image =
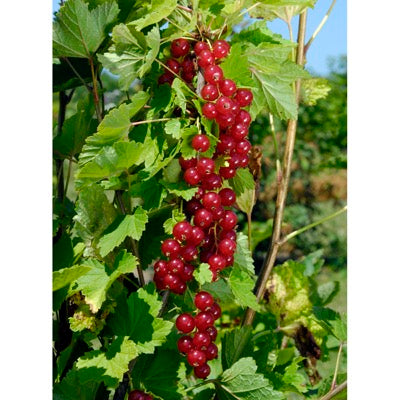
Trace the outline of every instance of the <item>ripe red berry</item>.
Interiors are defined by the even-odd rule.
[[[176,224],[173,228],[173,234],[174,236],[177,240],[182,242],[187,240],[190,235],[192,231],[192,227],[190,223],[186,221],[181,221]]]
[[[196,75],[194,70],[192,71],[183,70],[182,74],[181,75],[182,79],[186,82],[191,83],[195,76]]]
[[[192,338],[189,336],[186,335],[182,336],[178,339],[177,344],[178,350],[182,353],[187,354],[193,347]]]
[[[171,260],[167,262],[167,268],[169,273],[174,275],[179,274],[183,271],[184,267],[184,263],[180,259],[176,258],[175,259],[171,259]]]
[[[146,395],[143,391],[137,390],[133,390],[135,391],[130,392],[128,398],[128,400],[146,400],[148,399],[147,394]],[[151,399],[152,399],[151,395],[150,398]]]
[[[174,57],[178,58],[186,55],[190,51],[190,47],[189,43],[186,39],[180,38],[179,39],[173,40],[171,44],[171,53]]]
[[[212,342],[214,342],[216,340],[218,331],[217,330],[215,326],[210,326],[204,331],[208,333],[210,337]]]
[[[211,371],[211,370],[208,364],[207,363],[203,363],[205,364],[198,366],[194,368],[194,373],[198,379],[206,379],[209,375]]]
[[[186,212],[190,215],[194,215],[196,211],[202,208],[201,202],[195,199],[192,199],[187,203],[185,208]]]
[[[167,262],[163,260],[158,260],[154,265],[154,272],[160,277],[164,276],[168,273]]]
[[[172,239],[165,239],[161,246],[161,250],[163,254],[167,257],[175,258],[179,256],[180,249],[180,245],[179,244],[176,240]]]
[[[218,40],[213,43],[213,53],[216,59],[220,59],[226,57],[228,54],[230,50],[230,46],[229,43],[224,40]]]
[[[214,171],[215,167],[215,162],[210,158],[203,157],[199,159],[197,165],[197,169],[201,176],[203,176]]]
[[[211,212],[204,208],[200,208],[202,209],[197,210],[194,216],[194,221],[193,219],[194,224],[202,229],[206,229],[211,225],[213,221],[213,217]]]
[[[187,282],[192,280],[193,276],[194,268],[195,267],[190,264],[186,264],[188,263],[184,264],[184,268],[183,270],[179,275],[183,282]]]
[[[222,154],[229,154],[229,152],[235,148],[236,144],[235,140],[230,136],[226,134],[220,134],[219,141],[217,145],[217,150]]]
[[[194,72],[195,69],[194,68],[193,60],[189,57],[191,56],[186,56],[182,62],[181,66],[183,71],[188,73],[189,72]]]
[[[210,343],[205,351],[207,360],[211,360],[217,358],[218,356],[218,348],[214,343]]]
[[[245,110],[240,110],[237,115],[235,121],[236,123],[240,123],[244,125],[249,126],[251,122],[251,117],[249,113]]]
[[[219,206],[211,211],[213,215],[214,221],[219,221],[223,216],[225,212],[225,210],[223,206]]]
[[[211,101],[217,99],[219,94],[218,89],[215,85],[211,84],[207,84],[202,88],[201,93],[201,95],[204,100]]]
[[[186,292],[187,287],[186,283],[181,281],[179,277],[179,282],[178,282],[173,286],[170,288],[173,293],[182,295],[183,294]]]
[[[236,145],[235,149],[237,153],[247,155],[249,152],[251,148],[251,144],[248,140],[244,139],[236,143]]]
[[[224,230],[220,233],[219,238],[220,240],[227,239],[229,239],[233,241],[234,243],[236,240],[236,232],[233,230]]]
[[[158,79],[158,84],[161,85],[165,83],[171,85],[175,77],[169,72],[165,72],[165,73],[161,75]]]
[[[236,199],[236,197],[235,193],[232,189],[226,188],[224,188],[218,193],[221,199],[221,204],[224,206],[230,207],[231,206],[235,203]]]
[[[197,56],[204,50],[208,50],[210,49],[208,44],[205,42],[197,42],[194,47],[194,51]]]
[[[220,221],[220,226],[221,226],[223,230],[230,230],[234,228],[237,223],[237,217],[235,213],[233,211],[227,210],[225,213],[225,214],[221,220]]]
[[[199,331],[204,331],[209,327],[214,325],[214,318],[212,314],[210,312],[206,311],[202,311],[196,315],[194,319],[195,323],[196,326]]]
[[[215,173],[211,173],[203,176],[202,181],[202,185],[204,189],[209,190],[213,190],[218,188],[221,187],[222,183],[221,177]]]
[[[229,79],[223,79],[219,84],[219,88],[222,94],[229,97],[233,95],[236,92],[237,88],[235,82]]]
[[[234,254],[236,247],[236,243],[233,241],[229,239],[222,239],[218,245],[218,252],[224,256],[230,256]]]
[[[240,107],[244,107],[250,105],[253,99],[253,95],[251,91],[247,89],[238,89],[234,98],[236,100]]]
[[[209,66],[214,64],[215,60],[213,53],[209,50],[207,49],[203,50],[202,50],[197,57],[197,61],[199,66],[203,68],[205,68]]]
[[[194,334],[192,343],[196,349],[205,351],[211,342],[211,339],[207,332],[198,332]]]
[[[217,113],[215,119],[218,125],[222,128],[227,128],[233,124],[235,120],[235,119],[234,115],[230,113],[228,114],[223,114]]]
[[[200,181],[201,180],[201,176],[199,172],[198,172],[196,168],[188,168],[184,173],[183,178],[188,184],[193,186],[197,185]]]
[[[231,157],[227,160],[228,162],[228,167],[236,169],[240,167],[240,165],[241,159],[239,155],[233,152],[231,152]]]
[[[209,259],[214,253],[209,249],[203,249],[200,254],[200,261],[204,263],[207,263]]]
[[[156,274],[155,273],[153,279],[156,286],[159,291],[163,290],[167,289],[167,288],[164,282],[164,276],[160,276]]]
[[[228,179],[232,178],[236,175],[236,171],[234,168],[226,167],[221,167],[219,170],[219,172],[220,176],[224,178],[224,179]]]
[[[211,307],[209,311],[213,316],[215,320],[219,319],[221,316],[221,309],[218,303],[215,302]]]
[[[216,254],[214,254],[209,258],[208,263],[210,265],[210,269],[215,271],[222,270],[226,265],[226,261],[224,257],[220,255]]]
[[[179,287],[181,283],[183,283],[177,275],[171,273],[167,273],[163,279],[165,287],[170,289],[173,291],[177,290]]]
[[[241,168],[245,168],[249,163],[249,156],[246,154],[238,154],[239,156],[239,165]]]
[[[204,77],[206,81],[206,82],[215,84],[220,82],[223,78],[223,72],[221,68],[219,66],[215,65],[211,65],[207,67],[206,67],[204,71]]]
[[[225,96],[222,96],[217,100],[216,105],[217,112],[224,115],[228,115],[232,113],[231,112],[233,106],[233,102],[230,98]]]
[[[197,163],[197,159],[195,158],[187,159],[183,159],[185,158],[181,157],[180,156],[179,161],[181,168],[185,170],[189,168],[193,168],[196,167]]]
[[[191,143],[193,148],[197,151],[201,152],[205,152],[208,150],[210,146],[210,142],[207,136],[202,134],[198,134],[194,136]]]
[[[202,107],[202,114],[208,119],[213,119],[217,116],[217,112],[214,104],[212,103],[205,103]]]
[[[194,302],[195,305],[199,310],[204,311],[206,310],[214,304],[214,300],[213,296],[209,293],[205,291],[201,291],[195,295]]]
[[[175,74],[179,74],[180,68],[181,67],[178,61],[177,61],[173,59],[168,59],[165,64],[169,69],[164,68],[166,72],[171,72],[171,71],[175,73]]]
[[[197,259],[198,253],[198,251],[196,247],[190,244],[187,244],[181,248],[181,252],[180,254],[183,260],[189,262],[194,260]]]
[[[248,128],[246,125],[240,124],[236,124],[236,123],[229,129],[228,133],[233,137],[235,141],[240,141],[244,139],[248,134]]]
[[[184,313],[180,315],[179,315],[176,321],[176,325],[177,329],[183,333],[190,333],[195,327],[195,320],[190,314]]]
[[[227,256],[225,257],[226,261],[226,267],[231,266],[232,266],[234,261],[234,257],[232,254],[231,256]]]
[[[203,241],[205,237],[205,235],[202,229],[197,226],[193,226],[192,229],[191,233],[187,240],[187,242],[195,246],[196,246],[200,245]]]
[[[210,211],[212,211],[221,205],[221,200],[219,195],[215,192],[208,192],[206,193],[205,193],[202,199],[202,203],[204,207]]]
[[[191,349],[187,355],[187,360],[190,365],[194,367],[197,367],[203,365],[206,361],[206,357],[205,352],[195,349]]]

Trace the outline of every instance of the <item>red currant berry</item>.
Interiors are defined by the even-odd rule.
[[[205,352],[207,360],[211,360],[217,358],[218,356],[218,348],[214,343],[210,343]]]
[[[194,47],[194,51],[197,56],[204,50],[208,50],[210,49],[208,44],[205,42],[197,42]]]
[[[181,75],[182,78],[185,82],[190,83],[192,82],[196,74],[195,75],[195,71],[190,71],[184,70]]]
[[[211,211],[213,215],[214,221],[219,221],[223,216],[225,212],[225,210],[223,206],[220,206]]]
[[[183,71],[186,72],[194,72],[195,69],[194,68],[193,60],[189,57],[191,56],[186,56],[182,62],[181,66]]]
[[[213,190],[218,188],[221,187],[222,183],[221,177],[218,175],[214,173],[210,173],[205,175],[202,180],[202,185],[204,189],[209,190]]]
[[[197,169],[195,168],[188,168],[184,173],[183,178],[188,184],[193,186],[197,185],[200,181],[201,180],[201,176]]]
[[[230,230],[234,228],[237,223],[237,217],[235,213],[233,211],[227,210],[225,213],[225,214],[221,220],[220,221],[220,226],[221,226],[223,230]]]
[[[240,141],[244,139],[248,134],[248,128],[246,125],[240,124],[235,124],[230,128],[228,133],[233,137],[235,141]]]
[[[229,79],[225,79],[220,82],[219,87],[220,90],[223,95],[226,96],[230,97],[231,96],[236,92],[237,88],[235,82]]]
[[[228,54],[230,50],[230,46],[229,43],[224,40],[218,40],[213,43],[213,53],[216,59],[220,59],[225,58]]]
[[[181,255],[182,259],[188,262],[195,260],[198,256],[198,251],[196,247],[190,244],[187,244],[187,245],[181,248]]]
[[[240,108],[236,101],[232,100],[232,105],[231,112],[235,119],[236,119],[236,117],[240,110]]]
[[[217,330],[215,326],[210,326],[204,331],[208,333],[210,337],[212,342],[214,342],[216,340],[218,331]]]
[[[203,365],[206,361],[206,357],[205,352],[195,349],[191,349],[187,355],[187,360],[190,365],[194,367],[197,367]]]
[[[249,163],[249,156],[246,154],[237,154],[240,156],[239,159],[239,164],[241,168],[246,168]]]
[[[216,104],[216,108],[218,113],[225,115],[229,115],[233,114],[231,112],[233,106],[233,102],[230,98],[225,96],[222,96],[217,100]]]
[[[192,229],[192,227],[190,223],[186,221],[181,221],[176,224],[173,228],[173,234],[174,236],[177,240],[182,242],[187,240],[191,233]]]
[[[209,50],[206,49],[201,51],[197,58],[198,65],[203,68],[205,68],[214,64],[215,60],[213,53]]]
[[[155,274],[153,278],[154,282],[156,286],[159,291],[167,289],[167,288],[164,282],[164,276],[160,276],[156,274]]]
[[[179,280],[179,282],[172,287],[170,288],[173,293],[182,295],[183,294],[186,292],[187,287],[186,283]]]
[[[190,336],[184,335],[178,339],[177,344],[178,350],[182,353],[187,354],[193,347],[192,339]]]
[[[236,243],[233,241],[229,239],[222,239],[218,245],[218,252],[224,256],[230,256],[234,254],[236,247]]]
[[[182,280],[183,282],[187,282],[192,280],[193,276],[194,268],[195,267],[190,264],[185,264],[184,267],[183,271],[179,274],[179,276]]]
[[[219,319],[221,316],[221,309],[218,303],[214,302],[214,303],[211,307],[209,311],[213,316],[215,320]]]
[[[235,203],[236,199],[236,197],[235,192],[231,189],[227,188],[223,188],[219,193],[219,195],[221,199],[221,204],[224,206],[230,207],[231,206]]]
[[[211,339],[207,332],[198,332],[194,334],[193,339],[193,344],[196,349],[203,350],[203,351],[207,349],[208,345],[211,343]]]
[[[180,38],[179,39],[173,40],[171,44],[171,53],[174,57],[178,58],[186,55],[190,51],[190,47],[189,43],[186,39]]]
[[[195,199],[192,199],[187,203],[185,208],[186,212],[190,215],[194,215],[196,211],[202,208],[201,202]]]
[[[234,260],[234,256],[232,255],[231,256],[227,256],[225,257],[226,259],[226,267],[234,265],[233,264]]]
[[[174,275],[179,274],[182,272],[183,272],[184,266],[184,264],[180,259],[176,258],[167,262],[167,266],[168,270],[169,273]]]
[[[235,148],[236,144],[235,140],[230,136],[226,134],[220,134],[219,141],[217,145],[217,150],[222,154],[229,154],[230,151]]]
[[[131,392],[130,391],[128,398],[128,400],[146,400],[146,394],[143,392],[139,390],[135,390]]]
[[[253,99],[253,95],[251,91],[247,89],[238,89],[234,98],[236,100],[240,107],[245,107],[251,104],[251,103]]]
[[[204,207],[210,211],[212,211],[221,205],[221,200],[219,195],[215,192],[208,192],[206,193],[205,193],[202,199],[202,203]]]
[[[234,242],[236,242],[236,232],[233,230],[223,230],[220,234],[219,236],[220,240],[229,239]]]
[[[158,84],[161,85],[165,83],[171,85],[174,79],[174,76],[170,73],[169,72],[161,75],[158,80]]]
[[[213,233],[209,232],[211,233],[206,234],[204,239],[203,241],[202,248],[208,250],[209,250],[214,246],[215,242],[214,236]]]
[[[214,304],[214,300],[213,296],[209,293],[205,291],[201,291],[195,295],[194,302],[195,306],[201,311],[205,311]]]
[[[191,143],[193,148],[197,151],[201,152],[205,152],[208,150],[210,146],[210,142],[207,136],[202,134],[198,134],[194,136]]]
[[[161,246],[161,250],[163,254],[167,257],[175,258],[179,256],[180,249],[180,245],[179,244],[176,240],[172,239],[165,239]]]
[[[204,263],[207,263],[210,257],[214,254],[211,250],[207,249],[205,249],[201,251],[200,256],[200,261]]]
[[[251,122],[251,117],[249,113],[245,110],[240,110],[237,115],[235,121],[235,123],[239,123],[244,125],[249,126]]]
[[[180,157],[179,160],[180,165],[182,169],[186,170],[187,169],[196,167],[197,163],[197,159],[196,158],[186,159],[182,158],[184,157]]]
[[[202,88],[201,93],[201,95],[203,99],[208,101],[212,101],[218,98],[219,92],[218,94],[218,89],[215,85],[211,84],[207,84]]]
[[[195,246],[196,246],[200,245],[203,241],[205,237],[205,235],[202,229],[197,226],[193,226],[192,229],[191,233],[187,240],[187,242]]]
[[[195,199],[200,200],[201,200],[201,199],[205,192],[203,188],[199,187],[194,197]]]
[[[164,276],[168,273],[167,262],[163,260],[158,260],[154,265],[154,272],[158,277],[162,277]]]
[[[205,103],[202,107],[202,114],[208,119],[213,119],[217,116],[217,112],[214,104],[212,103]]]
[[[170,273],[168,273],[163,278],[165,287],[171,289],[172,291],[176,291],[174,290],[179,287],[180,283],[182,283],[182,282],[178,276]]]
[[[223,72],[221,68],[219,66],[215,65],[211,65],[207,67],[206,67],[204,71],[204,77],[207,83],[219,83],[223,78]]]
[[[219,173],[222,178],[227,179],[233,178],[236,174],[236,170],[234,168],[226,167],[222,167],[219,169]]]
[[[233,114],[223,114],[217,113],[215,119],[218,125],[222,128],[227,128],[233,124],[235,119]]]
[[[208,263],[210,265],[210,269],[215,271],[222,270],[226,265],[226,261],[224,257],[220,255],[214,254],[209,258]]]
[[[197,165],[197,169],[201,176],[203,176],[214,171],[215,167],[215,163],[211,158],[207,158],[203,157],[199,159]]]
[[[218,280],[218,271],[216,270],[211,270],[212,274],[212,280],[213,282]]]
[[[207,363],[203,363],[205,364],[198,366],[194,368],[194,373],[197,378],[202,379],[206,379],[209,375],[211,371],[211,370],[208,364]]]
[[[244,139],[236,143],[236,145],[235,149],[238,154],[242,154],[247,155],[251,148],[251,144],[248,140]]]
[[[203,332],[204,331],[209,327],[214,325],[214,318],[212,314],[210,312],[206,311],[202,311],[195,316],[194,321],[195,319],[195,324],[198,330]]]
[[[193,221],[195,225],[203,229],[203,230],[208,228],[212,223],[213,221],[213,217],[211,212],[204,208],[197,210],[194,216],[194,220]]]
[[[180,69],[180,65],[179,62],[173,59],[168,59],[166,62],[166,66],[170,69],[165,68],[166,73],[167,72],[171,72],[171,71],[175,73],[175,74],[179,74]]]
[[[184,314],[179,315],[177,319],[175,324],[176,324],[177,329],[183,333],[190,333],[195,327],[195,320],[191,315],[187,313],[182,313]]]
[[[241,159],[239,155],[235,153],[234,154],[232,151],[231,156],[228,160],[229,167],[232,168],[236,169],[240,167],[240,163]]]

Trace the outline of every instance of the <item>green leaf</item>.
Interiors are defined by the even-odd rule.
[[[122,24],[115,26],[112,32],[113,44],[106,53],[98,56],[99,61],[114,74],[119,76],[119,85],[122,90],[128,90],[132,82],[137,78],[142,78],[151,68],[151,66],[159,51],[160,39],[159,27],[155,26],[146,36],[141,32],[136,31],[133,26],[129,26]]]
[[[213,277],[209,264],[205,263],[201,263],[198,268],[196,268],[193,274],[193,275],[196,280],[200,285],[204,285],[206,283],[211,283],[212,281],[212,277]]]
[[[152,0],[151,3],[144,8],[141,13],[143,16],[129,23],[135,26],[138,30],[142,30],[143,28],[158,22],[167,17],[174,11],[177,5],[177,0]]]
[[[138,291],[131,294],[128,299],[118,304],[116,311],[108,320],[108,325],[114,334],[120,336],[129,336],[135,343],[139,352],[149,354],[153,353],[156,347],[165,342],[166,338],[172,329],[173,323],[157,317],[163,303],[158,298],[154,285],[149,285],[145,288],[140,288]]]
[[[283,383],[287,385],[285,386],[292,391],[296,391],[299,393],[303,393],[307,392],[307,384],[305,376],[298,371],[302,367],[298,364],[305,358],[301,357],[294,357],[290,365],[286,367],[282,379]]]
[[[239,168],[236,173],[235,177],[229,180],[230,185],[235,192],[237,196],[241,196],[240,195],[245,193],[247,189],[248,190],[254,190],[255,186],[254,178],[248,168]]]
[[[119,11],[116,2],[105,2],[89,12],[88,6],[83,0],[68,0],[60,9],[53,24],[53,57],[71,57],[90,58],[96,51],[107,35],[109,26],[115,21]]]
[[[91,268],[87,266],[75,265],[74,267],[66,268],[53,272],[53,291],[60,289],[68,285],[74,281],[87,272]]]
[[[178,139],[181,137],[181,124],[179,119],[173,119],[171,120],[166,122],[165,127],[165,133],[172,136],[173,138]]]
[[[161,180],[160,183],[166,188],[168,192],[182,198],[187,201],[188,201],[194,197],[198,190],[198,188],[189,186],[186,182],[182,181],[174,183],[168,182]]]
[[[186,216],[178,209],[173,209],[172,212],[172,216],[164,222],[163,226],[166,234],[171,235],[172,235],[173,227],[179,222],[186,220]]]
[[[323,284],[319,285],[317,289],[318,295],[320,299],[320,305],[325,305],[331,302],[332,300],[339,291],[340,287],[340,285],[338,281],[331,281]]]
[[[143,200],[143,208],[146,210],[156,209],[160,207],[162,202],[165,198],[167,196],[167,192],[164,187],[160,184],[158,179],[152,177],[151,179],[141,182],[132,185],[129,191],[132,197],[141,197]]]
[[[253,221],[251,223],[251,244],[250,242],[251,249],[251,253],[254,252],[258,244],[270,237],[272,235],[273,221],[272,217],[265,222]],[[248,226],[247,222],[244,226],[243,231],[246,232],[248,231]]]
[[[220,279],[216,281],[211,283],[207,283],[202,285],[202,289],[208,292],[223,305],[230,305],[234,304],[235,298],[230,287],[225,279]]]
[[[128,236],[135,240],[139,240],[141,237],[148,219],[147,213],[142,207],[138,207],[132,215],[125,215],[122,220],[116,228],[111,232],[103,236],[99,241],[98,246],[100,250],[100,254],[103,258],[111,251],[116,247],[120,245],[124,239]]]
[[[96,397],[96,393],[99,387],[99,383],[94,381],[86,382],[84,386],[80,380],[80,372],[74,368],[69,371],[63,380],[59,383],[54,385],[53,390],[53,400],[92,400]]]
[[[252,330],[251,326],[244,326],[226,332],[221,340],[222,344],[222,365],[224,370],[228,369],[242,357],[251,355],[253,350],[250,341]]]
[[[131,97],[131,103],[127,104],[125,102],[118,107],[111,110],[104,118],[98,127],[97,133],[87,138],[86,143],[83,147],[79,159],[79,165],[82,166],[93,159],[100,151],[105,146],[112,146],[115,142],[126,139],[126,138],[131,127],[131,118],[139,112],[146,103],[149,98],[148,94],[144,92],[139,92]]]
[[[185,83],[183,82],[179,79],[174,79],[172,84],[171,87],[173,96],[173,100],[174,104],[181,108],[183,114],[186,113],[186,104],[187,102],[186,97],[191,97],[191,92]]]
[[[285,396],[281,393],[274,390],[271,384],[261,373],[257,373],[257,366],[255,360],[249,357],[239,359],[230,369],[224,371],[221,378],[220,383],[216,386],[218,398],[221,400],[254,400],[258,399],[279,400],[285,399]]]
[[[307,105],[312,106],[316,104],[318,100],[326,98],[329,93],[331,88],[327,79],[321,78],[312,78],[308,79],[303,79],[301,87],[302,98],[302,102]]]
[[[76,368],[79,370],[80,380],[82,384],[93,381],[98,382],[104,382],[108,388],[115,388],[122,379],[124,373],[128,371],[129,362],[138,356],[138,349],[134,342],[129,339],[130,338],[120,336],[114,340],[107,352],[103,352],[99,350],[92,351],[79,358],[76,363]]]
[[[248,237],[240,231],[237,235],[236,245],[236,249],[234,255],[234,268],[238,268],[248,272],[253,275],[255,271],[254,263],[251,252],[248,247]]]
[[[137,265],[137,258],[124,250],[117,256],[112,270],[95,259],[88,259],[81,264],[90,268],[88,272],[78,278],[75,285],[70,289],[74,293],[80,290],[85,297],[85,302],[89,305],[92,312],[95,313],[99,310],[106,298],[107,291],[113,283],[120,275],[133,272]]]
[[[261,308],[257,301],[257,299],[253,292],[254,287],[255,283],[251,276],[247,272],[235,267],[232,270],[228,280],[228,283],[231,289],[236,301],[242,308],[249,307],[256,311],[260,311]]]

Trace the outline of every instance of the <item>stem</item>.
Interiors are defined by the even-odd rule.
[[[85,87],[88,91],[90,94],[92,91],[91,89],[80,75],[76,69],[73,66],[67,57],[63,57],[62,59],[67,63],[75,74]]]
[[[266,284],[275,262],[278,252],[280,246],[279,242],[280,240],[283,215],[287,194],[290,176],[294,145],[296,136],[297,120],[289,120],[287,130],[287,136],[283,161],[283,172],[281,177],[278,176],[278,187],[273,226],[273,231],[269,249],[264,261],[256,286],[256,295],[258,303],[264,297],[266,289]],[[298,44],[296,62],[298,65],[303,66],[304,60],[304,42],[306,25],[307,9],[301,13],[299,20],[299,25],[297,42]],[[251,325],[254,319],[255,313],[251,308],[247,308],[242,324],[245,325]],[[301,81],[297,80],[295,87],[296,104],[299,104],[300,88]]]
[[[181,5],[178,4],[177,7],[178,8],[185,11],[192,13],[193,11],[191,8]]]
[[[160,317],[164,314],[168,301],[170,293],[170,291],[168,290],[166,290],[163,295],[162,301],[162,305],[158,314],[158,317]]]
[[[64,193],[67,194],[67,192],[69,184],[71,172],[72,161],[73,160],[69,159],[69,163],[68,168],[67,177],[65,186]]]
[[[141,287],[145,286],[145,282],[141,265],[140,260],[138,248],[137,241],[130,237],[129,238],[131,249],[131,251],[135,256],[137,258],[138,264],[137,268],[139,281]],[[118,203],[123,214],[126,215],[127,213],[120,191],[116,191],[116,195],[118,202]]]
[[[347,388],[347,379],[346,381],[339,385],[333,390],[331,390],[325,395],[318,400],[329,400],[342,391]]]
[[[159,118],[161,119],[147,120],[133,122],[132,121],[131,126],[134,126],[142,124],[157,122],[168,121],[174,119],[172,118]]]
[[[97,117],[99,122],[102,120],[102,116],[101,112],[100,103],[97,86],[97,80],[95,71],[94,66],[93,58],[91,56],[89,59],[91,72],[93,84],[93,95],[96,112]]]
[[[269,120],[271,128],[272,135],[274,144],[274,147],[276,155],[276,165],[277,175],[277,179],[280,179],[281,173],[281,167],[279,153],[279,148],[277,139],[276,134],[273,116],[270,112],[269,115]]]
[[[249,213],[247,213],[248,232],[248,243],[249,251],[251,248],[251,221],[252,223],[251,216],[251,212]]]
[[[334,218],[346,211],[347,211],[347,205],[335,213],[334,213],[319,220],[304,227],[294,231],[289,234],[279,242],[279,245],[283,245],[285,243],[289,240],[310,229]]]
[[[321,22],[314,32],[311,37],[308,41],[304,48],[304,53],[306,54],[311,44],[322,28],[326,22],[336,2],[336,0],[333,0],[330,7],[327,12],[323,18]]]
[[[239,16],[241,16],[247,13],[251,10],[255,8],[256,7],[261,4],[261,2],[257,2],[247,9],[246,9],[239,14]]]
[[[330,391],[334,390],[336,386],[336,381],[339,368],[339,366],[340,358],[343,347],[343,343],[341,341],[339,348],[336,363],[334,374],[331,386]]]
[[[65,120],[66,112],[66,108],[70,98],[66,95],[65,91],[59,91],[59,109],[57,129],[57,135],[61,135],[62,131],[63,124]],[[60,202],[63,202],[64,198],[64,173],[63,169],[64,165],[64,159],[55,159],[56,165],[57,187],[57,197]]]

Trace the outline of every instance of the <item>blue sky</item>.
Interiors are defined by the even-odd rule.
[[[327,21],[309,49],[307,56],[307,67],[310,71],[323,76],[329,72],[328,63],[329,57],[337,57],[347,53],[347,0],[337,0],[337,1]],[[309,38],[317,27],[331,4],[331,0],[318,0],[314,8],[309,11],[308,16],[306,37]],[[283,21],[277,20],[267,24],[272,31],[280,34],[288,39],[288,32],[286,24]],[[295,39],[297,36],[297,18],[293,18],[293,24]],[[59,9],[59,0],[52,0],[53,4],[53,12]]]

